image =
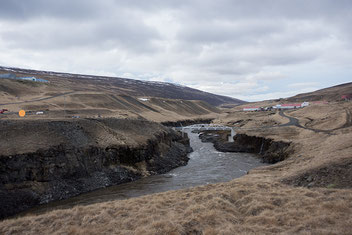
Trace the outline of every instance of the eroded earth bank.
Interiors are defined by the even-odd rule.
[[[9,216],[39,204],[67,198],[103,187],[114,185],[135,180],[145,176],[164,173],[176,167],[187,164],[188,159],[187,155],[191,150],[187,135],[182,135],[170,129],[158,124],[146,121],[121,119],[84,119],[80,120],[33,120],[29,121],[11,120],[4,120],[0,122],[2,151],[0,157],[0,219]]]

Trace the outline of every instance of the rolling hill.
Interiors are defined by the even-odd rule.
[[[287,100],[291,102],[316,101],[322,100],[329,101],[339,101],[343,95],[352,95],[352,82],[348,83],[346,83],[335,86],[322,89],[312,92],[304,93],[288,98]]]
[[[14,73],[19,76],[33,76],[45,79],[57,85],[70,90],[81,91],[95,91],[112,92],[115,94],[119,94],[137,97],[138,96],[156,97],[170,99],[194,100],[198,100],[206,102],[211,105],[216,106],[227,104],[234,104],[236,105],[245,103],[244,101],[224,96],[217,95],[184,86],[163,82],[144,81],[124,78],[116,77],[96,76],[75,74],[33,70],[3,67],[0,66],[0,73]]]

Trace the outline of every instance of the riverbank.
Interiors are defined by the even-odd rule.
[[[273,164],[284,160],[288,158],[293,152],[293,148],[290,148],[290,142],[278,141],[268,138],[255,136],[251,136],[243,133],[241,134],[237,134],[233,137],[234,141],[229,143],[228,139],[229,135],[228,131],[213,131],[204,131],[200,132],[199,138],[204,142],[209,142],[213,143],[216,150],[223,152],[255,153],[257,157],[261,158],[263,162]]]
[[[187,164],[188,159],[187,155],[191,150],[188,137],[155,123],[137,120],[99,119],[82,119],[84,120],[34,121],[4,121],[0,123],[3,136],[6,137],[0,140],[3,151],[0,157],[0,177],[1,181],[0,192],[0,219],[9,216],[39,204],[60,200],[100,188],[132,181],[150,175],[164,173],[176,167]],[[17,145],[13,147],[13,142],[16,138]]]
[[[309,124],[311,129],[323,123],[332,123],[330,132],[316,132],[295,126],[278,127],[248,130],[238,133],[258,137],[269,138],[275,141],[291,142],[290,146],[295,151],[284,160],[273,165],[254,169],[241,178],[224,183],[212,184],[186,189],[161,193],[119,201],[113,201],[86,206],[80,206],[65,210],[58,210],[35,216],[30,216],[0,222],[0,232],[7,234],[16,233],[38,234],[59,233],[88,234],[217,234],[349,234],[352,229],[352,191],[351,178],[352,127],[348,125],[346,113],[338,110],[352,109],[351,103],[324,106],[325,114],[317,113],[313,107],[292,111],[287,115],[296,116],[303,126],[302,116],[315,120]],[[251,125],[260,120],[255,119],[256,114],[247,113],[246,120],[253,119],[245,125]],[[234,123],[238,121],[235,112],[224,119]],[[333,122],[338,114],[343,119],[342,123]]]
[[[220,183],[229,181],[233,179],[241,177],[253,168],[268,165],[264,163],[253,154],[245,153],[225,153],[216,151],[212,143],[205,143],[200,140],[197,134],[188,131],[187,133],[190,140],[190,144],[193,150],[188,156],[189,158],[187,165],[173,169],[164,174],[153,175],[130,182],[97,190],[79,195],[79,196],[38,206],[19,214],[18,216],[24,216],[41,214],[58,209],[69,209],[78,206],[87,205],[115,200],[122,200],[146,195],[155,193],[187,188],[214,183]]]

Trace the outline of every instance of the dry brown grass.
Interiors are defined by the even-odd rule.
[[[3,234],[132,234],[190,234],[194,233],[215,234],[266,234],[271,233],[306,234],[310,233],[329,234],[348,234],[352,229],[351,207],[352,193],[348,190],[338,190],[322,189],[312,190],[304,188],[295,188],[272,181],[271,176],[264,179],[259,175],[254,174],[226,183],[204,186],[191,189],[161,193],[128,200],[102,203],[88,206],[80,206],[67,210],[61,210],[53,211],[44,215],[24,217],[14,220],[1,221],[0,230]]]
[[[0,145],[2,149],[1,153],[3,156],[35,152],[40,149],[48,149],[59,145],[80,147],[84,148],[90,146],[98,146],[104,148],[111,146],[120,146],[127,145],[131,147],[146,144],[148,140],[157,135],[161,135],[167,132],[166,127],[160,125],[153,122],[142,120],[116,119],[112,118],[110,119],[78,119],[44,120],[16,120],[0,121],[0,128],[2,136],[0,139]]]
[[[287,118],[280,116],[278,112],[274,111],[256,112],[231,111],[227,111],[227,114],[219,116],[214,122],[216,123],[225,124],[231,126],[239,127],[242,129],[250,129],[259,127],[272,126],[276,126],[282,124],[284,124],[288,122]]]
[[[326,130],[337,128],[343,126],[346,121],[346,109],[349,103],[328,103],[330,104],[313,105],[300,109],[295,110],[289,112],[289,115],[294,117],[299,118],[301,125],[312,128]]]
[[[0,115],[1,120],[2,118],[14,119],[19,118],[17,112],[22,109],[29,111],[45,111],[43,115],[26,115],[26,119],[49,119],[63,118],[65,114],[68,117],[76,116],[94,118],[99,116],[104,117],[127,118],[145,118],[149,120],[160,122],[202,118],[214,118],[219,111],[215,107],[198,100],[182,100],[152,97],[143,97],[150,99],[146,101],[138,100],[137,96],[143,93],[135,94],[129,90],[113,84],[97,85],[94,80],[85,80],[82,87],[82,81],[72,80],[65,78],[49,77],[50,83],[45,84],[41,83],[25,82],[17,80],[0,79],[0,98],[1,108],[5,108],[15,113],[11,115]],[[64,96],[51,97],[57,95],[72,92]],[[129,91],[130,95],[126,95],[124,91]],[[51,98],[44,100],[37,100],[43,98]]]
[[[110,117],[119,118],[145,118],[149,120],[158,122],[169,121],[175,121],[188,119],[207,118],[215,118],[218,114],[219,110],[200,101],[173,100],[161,98],[153,98],[148,101],[140,101],[134,97],[125,98],[125,97],[107,93],[95,92],[76,92],[69,95],[56,97],[51,99],[39,101],[35,101],[17,104],[2,105],[0,108],[6,108],[11,112],[15,112],[15,114],[9,115],[2,115],[0,118],[19,119],[17,112],[22,109],[27,111],[26,117],[21,119],[62,119],[66,113],[66,117],[79,116],[82,118],[97,118],[99,116],[106,118]],[[47,98],[46,92],[39,96],[37,92],[35,96],[28,96],[20,98],[2,99],[1,97],[1,102],[15,102],[28,101],[40,98]],[[29,111],[35,112],[38,111],[44,111],[44,115],[30,115]],[[0,93],[0,97],[5,95]]]
[[[319,187],[295,187],[284,181],[312,172],[321,167],[352,159],[352,127],[344,128],[328,133],[319,133],[295,127],[285,127],[259,130],[245,131],[250,134],[269,137],[274,139],[291,141],[295,151],[290,158],[274,165],[251,170],[249,174],[241,178],[225,183],[216,184],[175,191],[171,191],[120,201],[114,201],[85,206],[80,206],[65,210],[58,210],[39,215],[7,220],[0,222],[0,233],[5,234],[277,234],[351,234],[352,228],[352,187],[339,188]],[[312,114],[313,109],[302,109],[291,113],[301,118]],[[334,172],[332,176],[336,181],[346,176]],[[340,104],[344,107],[351,108],[352,104]],[[314,117],[324,115],[317,112]],[[352,174],[351,169],[344,174]],[[251,119],[257,119],[249,113]],[[260,115],[257,120],[263,120]],[[332,113],[328,117],[335,117]]]

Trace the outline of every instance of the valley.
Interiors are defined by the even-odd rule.
[[[3,69],[2,73],[10,72],[46,79],[51,82],[47,84],[0,79],[0,106],[9,110],[7,114],[0,114],[1,146],[1,209],[0,234],[28,233],[88,234],[238,234],[278,233],[295,234],[349,234],[352,229],[352,124],[351,120],[352,102],[340,98],[351,91],[351,83],[279,100],[263,101],[249,104],[255,106],[263,106],[279,103],[308,101],[311,105],[299,109],[243,112],[244,101],[216,96],[176,85],[142,82],[124,79],[78,75],[8,68]],[[210,132],[202,131],[200,136],[205,143],[201,143],[198,134],[177,132],[170,127],[191,125],[195,123],[208,123],[224,125],[233,128],[236,133],[233,142],[228,142],[228,133],[221,131]],[[151,189],[135,195],[119,197],[107,188],[103,194],[86,194],[89,203],[84,203],[85,193],[96,189],[132,181],[130,185],[138,184],[138,178],[147,183],[139,186]],[[79,202],[42,210],[16,217],[9,217],[36,205],[69,198],[81,194]],[[201,184],[189,183],[197,169],[204,169],[198,164],[203,158],[209,169],[215,168],[214,181],[206,179],[205,175],[212,176],[208,173],[200,174]],[[257,163],[238,176],[226,177],[235,173],[235,168],[252,157],[267,163]],[[207,145],[206,152],[198,153],[195,163],[191,152],[189,139],[198,143],[195,152],[199,146]],[[153,179],[166,182],[166,190],[154,189],[147,184],[149,179],[154,186]],[[226,156],[233,160],[243,158],[243,162],[232,165],[221,160]],[[186,187],[171,187],[173,178],[179,184],[184,181]],[[21,119],[17,112],[21,109],[28,111],[28,115]],[[112,187],[125,187],[125,196],[130,188],[123,184]],[[184,172],[187,163],[195,168]],[[176,171],[179,178],[172,175]],[[38,110],[44,113],[37,115]]]

